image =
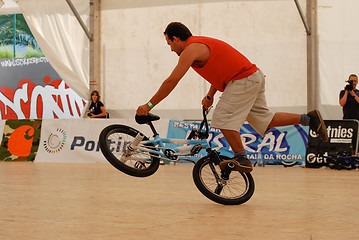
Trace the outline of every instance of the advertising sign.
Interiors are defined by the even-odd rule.
[[[39,146],[42,120],[7,120],[5,123],[2,138],[0,149],[0,159],[3,161],[33,161],[37,153]]]
[[[113,123],[112,120],[102,119],[88,119],[66,120],[49,119],[49,120],[44,121],[41,133],[41,142],[39,152],[36,158],[36,162],[65,162],[88,163],[106,162],[99,148],[98,141],[99,135],[102,129],[106,127],[108,124]]]
[[[36,159],[37,162],[65,162],[88,163],[107,163],[99,147],[99,137],[100,133],[107,125],[118,124],[130,126],[140,131],[150,138],[153,134],[147,125],[139,125],[132,119],[93,119],[87,118],[85,119],[67,119],[63,120],[57,119],[50,119],[44,120],[42,125],[40,147]],[[161,120],[160,122],[156,122],[156,128],[161,135],[165,136],[168,128],[168,120]]]
[[[309,128],[298,125],[274,128],[269,131],[264,137],[260,136],[249,124],[244,124],[240,130],[243,145],[249,158],[253,161],[279,162],[282,161],[291,161],[304,162],[306,149],[308,138],[308,132]],[[167,138],[186,138],[190,133],[192,129],[198,129],[200,123],[182,121],[170,120]],[[233,157],[232,150],[220,130],[216,129],[210,128],[208,141],[211,147],[219,151],[221,155]],[[192,159],[198,159],[206,155],[205,150],[202,150],[199,154],[195,155]]]
[[[80,118],[87,101],[83,99],[65,84],[51,66],[45,57],[35,57],[31,58],[0,59],[0,73],[1,78],[0,85],[0,119],[29,119]]]
[[[358,120],[324,120],[327,127],[329,142],[323,142],[320,138],[314,131],[310,131],[307,150],[306,155],[306,167],[313,168],[318,168],[324,166],[328,166],[325,158],[321,157],[321,155],[327,156],[330,154],[337,154],[341,152],[348,152],[352,153],[353,148],[356,153],[358,149]]]

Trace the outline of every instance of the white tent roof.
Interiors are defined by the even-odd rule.
[[[133,110],[134,106],[147,100],[171,69],[175,59],[168,51],[160,36],[167,21],[173,20],[186,21],[196,34],[203,34],[220,38],[238,46],[252,60],[260,65],[267,75],[267,99],[270,107],[274,106],[286,110],[300,107],[305,109],[306,100],[306,40],[305,29],[298,14],[293,0],[239,0],[235,1],[215,0],[184,0],[180,1],[166,0],[101,0],[101,51],[103,91],[105,96],[104,100],[109,108]],[[358,34],[353,30],[356,26],[355,10],[359,5],[358,1],[352,0],[341,1],[337,0],[318,0],[318,5],[319,85],[317,93],[321,110],[328,106],[323,115],[327,119],[341,119],[341,109],[338,103],[338,93],[345,85],[344,80],[352,73],[357,73],[358,51]],[[55,50],[53,55],[67,53],[74,54],[68,59],[72,59],[78,54],[83,67],[74,69],[84,76],[74,80],[82,83],[77,86],[82,92],[82,96],[86,95],[86,75],[88,60],[78,50],[88,50],[82,41],[89,41],[84,37],[78,38],[78,32],[85,35],[75,18],[74,24],[68,26],[79,28],[66,36],[76,38],[69,45],[79,43],[73,50]],[[187,91],[184,87],[171,96],[169,101],[155,109],[177,109],[189,105],[186,101],[197,102],[198,98],[182,98]],[[14,0],[2,0],[6,3],[0,10],[0,14],[21,13]],[[65,0],[48,1],[40,0],[17,0],[17,2],[29,4],[27,10],[32,6],[31,2],[57,3],[67,4]],[[67,71],[55,69],[62,76],[70,73],[75,65],[69,63]],[[77,8],[82,4],[88,6],[90,0],[72,0]],[[39,26],[46,26],[45,21],[34,18]],[[68,16],[74,17],[68,7],[64,5]],[[307,0],[300,0],[303,10]],[[49,21],[49,11],[44,11],[47,19]],[[137,94],[144,99],[132,99]],[[183,85],[197,81],[186,80]],[[192,85],[192,90],[203,86]],[[52,41],[47,35],[43,40]],[[75,85],[68,84],[77,92]],[[39,28],[39,37],[44,29]],[[190,79],[197,78],[189,74]],[[116,93],[119,98],[114,98]],[[204,93],[199,91],[198,95]]]
[[[14,0],[1,0],[0,3],[1,4],[3,4],[0,9],[0,13],[1,15],[8,14],[14,14],[21,13],[21,11],[19,7]]]

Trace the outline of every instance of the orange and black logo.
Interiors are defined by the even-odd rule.
[[[7,120],[5,124],[4,129],[3,136],[0,148],[0,160],[5,161],[34,161],[39,145],[41,130],[41,120]]]

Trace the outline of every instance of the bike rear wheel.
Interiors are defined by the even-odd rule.
[[[114,167],[123,172],[129,175],[137,177],[146,177],[151,175],[156,172],[159,166],[160,160],[154,155],[150,155],[150,153],[137,150],[133,150],[128,154],[126,154],[127,147],[133,140],[139,132],[139,131],[135,129],[128,126],[115,124],[108,126],[101,131],[99,138],[99,145],[102,152],[105,157]],[[155,146],[152,144],[147,144],[144,146],[155,150]],[[143,140],[149,140],[145,136]]]
[[[223,179],[221,176],[221,171],[218,165],[213,162],[209,156],[207,156],[200,159],[195,165],[193,169],[193,178],[196,186],[201,193],[211,200],[220,204],[227,205],[238,205],[244,203],[250,199],[254,192],[255,186],[253,178],[250,173],[246,173],[235,171],[231,172],[228,180]],[[222,160],[227,157],[221,156]]]

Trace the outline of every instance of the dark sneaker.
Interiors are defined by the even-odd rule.
[[[222,171],[223,170],[224,170],[226,166],[230,163],[231,163],[234,165],[234,169],[233,167],[232,170],[237,171],[248,173],[252,171],[253,169],[252,165],[250,160],[245,157],[234,157],[234,158],[227,160],[222,161],[219,165]]]
[[[306,114],[310,117],[310,121],[309,124],[310,128],[318,134],[324,142],[327,142],[328,140],[328,135],[326,126],[323,120],[319,111],[318,110],[314,110],[309,112]]]

